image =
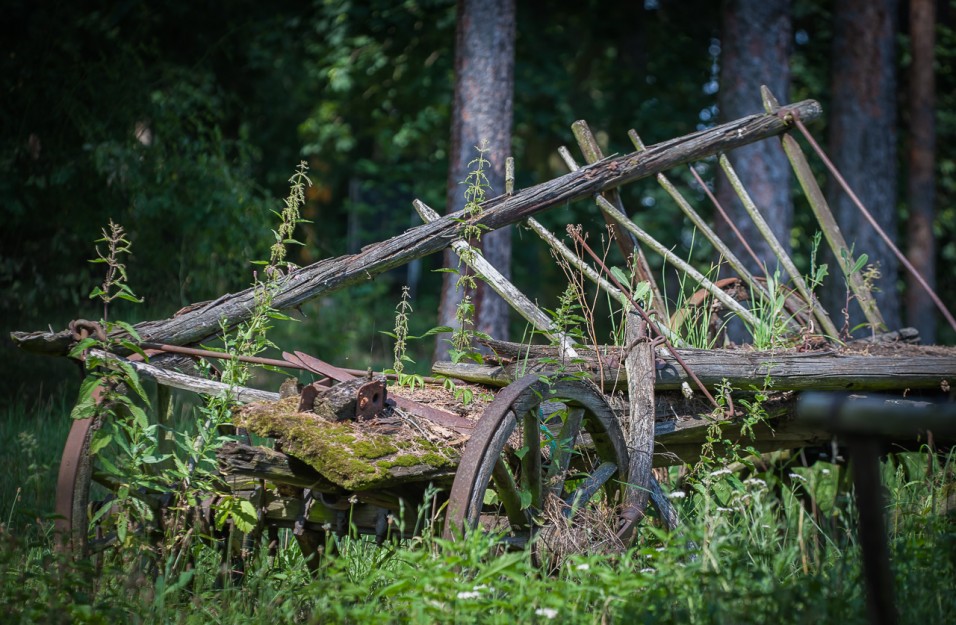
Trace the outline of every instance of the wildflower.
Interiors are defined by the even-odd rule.
[[[681,499],[686,497],[686,493],[682,491],[673,491],[666,496],[670,499]]]
[[[576,570],[581,571],[587,571],[590,569],[590,565],[586,563],[583,563],[576,566]]]
[[[641,573],[652,574],[656,572],[657,571],[653,568],[647,567],[649,568],[642,568],[640,571]]]
[[[822,469],[821,472],[824,475],[830,475],[831,471],[828,469]]]
[[[789,473],[788,476],[791,479],[795,479],[800,481],[807,482],[807,479],[803,476],[799,474],[795,473]]]
[[[751,478],[744,481],[745,485],[756,487],[765,488],[767,485],[765,481],[759,478]]]
[[[476,591],[462,591],[457,593],[457,598],[464,600],[475,599],[481,596],[480,591]]]
[[[719,512],[732,512],[734,508],[726,507],[718,507],[715,509]]]
[[[358,503],[358,497],[355,495],[353,495],[349,497],[348,502],[352,505],[354,505]]]
[[[554,619],[558,614],[558,610],[551,608],[539,608],[534,611],[537,616],[542,616],[548,619]]]
[[[728,475],[733,472],[728,468],[724,468],[717,470],[710,473],[710,477],[718,477],[724,475]]]

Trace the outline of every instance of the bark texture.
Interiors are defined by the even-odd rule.
[[[835,4],[832,88],[832,106],[829,131],[829,150],[832,160],[862,201],[891,239],[896,239],[897,160],[896,137],[896,60],[895,45],[897,0],[841,0]],[[900,307],[897,291],[898,261],[846,195],[831,179],[827,189],[828,200],[855,256],[866,253],[870,264],[878,268],[880,276],[875,282],[877,304],[890,331],[900,327]],[[841,280],[831,280],[825,285],[824,302],[828,309],[835,312],[846,308],[847,290]],[[854,301],[849,306],[849,329],[865,322],[862,312]],[[840,261],[828,252],[823,258],[834,269]],[[831,270],[830,275],[837,275],[839,271]]]
[[[932,288],[936,288],[935,245],[933,226],[935,210],[935,90],[934,57],[936,16],[934,0],[910,0],[910,35],[912,58],[909,76],[909,121],[910,135],[908,159],[909,171],[907,196],[910,214],[907,224],[908,258]],[[907,324],[917,328],[924,343],[934,343],[936,339],[936,309],[931,299],[918,283],[907,274],[906,293]]]
[[[792,38],[791,33],[790,0],[727,0],[724,5],[720,63],[719,102],[720,117],[725,120],[734,119],[761,110],[760,85],[765,85],[784,102],[788,97],[790,76],[789,65]],[[785,155],[774,142],[761,142],[736,151],[730,158],[742,182],[785,250],[789,253],[793,206],[790,190],[790,167]],[[775,256],[745,212],[732,187],[724,177],[718,177],[717,197],[752,249],[772,274],[776,265]],[[743,244],[722,219],[717,219],[717,233],[752,272],[763,273]]]
[[[515,18],[514,0],[459,0],[456,36],[456,74],[446,212],[451,213],[464,209],[465,203],[463,182],[470,171],[469,163],[478,156],[475,147],[484,144],[489,148],[486,156],[492,163],[486,173],[490,186],[489,197],[503,193],[505,160],[511,155],[510,145],[512,118]],[[497,337],[507,338],[509,307],[496,292],[479,282],[477,293],[473,294],[476,330]],[[503,228],[483,235],[479,245],[486,260],[510,280],[511,228]],[[463,295],[455,286],[457,275],[444,273],[439,316],[440,325],[454,326],[456,309]],[[445,336],[439,336],[436,345],[436,358],[447,358],[448,346]],[[458,260],[451,251],[445,251],[445,267],[458,267]]]

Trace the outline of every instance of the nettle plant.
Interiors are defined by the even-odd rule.
[[[89,262],[106,265],[106,273],[102,284],[92,289],[90,299],[100,299],[103,305],[103,317],[100,324],[90,324],[85,328],[90,335],[78,341],[69,355],[83,362],[87,374],[81,385],[78,399],[71,414],[73,419],[95,419],[96,426],[89,452],[99,455],[100,466],[116,484],[114,505],[101,507],[94,513],[91,523],[96,523],[113,510],[117,537],[122,544],[128,544],[132,537],[127,530],[133,523],[150,519],[153,513],[141,499],[134,496],[138,491],[157,488],[159,482],[151,468],[165,459],[158,453],[159,425],[149,421],[150,398],[130,362],[108,358],[106,352],[121,351],[136,353],[145,359],[146,355],[138,345],[141,339],[131,324],[120,321],[108,321],[110,304],[117,299],[141,303],[127,283],[129,277],[122,257],[131,253],[131,245],[122,226],[110,220],[108,229],[102,229],[103,237],[96,241],[96,257]],[[126,336],[113,334],[116,329],[125,330]],[[107,244],[105,253],[98,247],[102,243]],[[111,454],[101,453],[109,447]]]
[[[165,519],[166,548],[179,553],[189,547],[192,533],[182,531],[190,516],[189,502],[197,496],[220,492],[222,500],[217,505],[216,524],[220,530],[228,521],[241,532],[253,529],[257,514],[252,504],[224,494],[216,476],[215,451],[229,438],[221,434],[221,427],[231,422],[235,392],[211,396],[197,408],[200,418],[194,431],[179,431],[168,428],[169,393],[157,388],[157,420],[149,419],[153,404],[135,369],[128,361],[110,357],[111,352],[136,353],[145,361],[148,357],[138,345],[142,339],[131,325],[120,321],[106,322],[110,303],[117,299],[140,302],[128,285],[123,256],[130,253],[132,247],[121,227],[111,221],[98,243],[107,243],[106,253],[97,248],[97,258],[90,262],[107,264],[105,281],[90,294],[104,303],[102,332],[97,330],[74,346],[70,356],[83,360],[87,373],[72,415],[74,419],[95,418],[97,426],[90,450],[114,487],[112,504],[100,507],[92,516],[91,524],[109,525],[125,547],[135,539],[129,528],[156,527],[156,511],[147,504],[141,494],[163,492],[185,505],[170,505],[171,518]],[[280,220],[268,260],[253,263],[264,268],[254,273],[254,302],[248,320],[233,327],[221,320],[223,365],[218,374],[220,381],[234,388],[245,385],[253,375],[250,367],[235,357],[256,355],[272,345],[267,335],[273,321],[291,319],[272,306],[279,281],[296,266],[286,260],[287,246],[300,243],[292,238],[295,227],[303,221],[300,216],[307,185],[311,185],[304,161],[290,179],[290,191],[282,211],[274,211]],[[212,367],[203,361],[199,368],[211,376]]]
[[[481,355],[473,348],[473,340],[477,334],[474,328],[475,307],[471,296],[477,288],[476,275],[466,267],[472,256],[480,253],[476,247],[470,245],[461,256],[458,268],[451,270],[459,275],[454,288],[463,290],[463,296],[457,307],[455,316],[456,326],[452,334],[450,356],[455,364],[464,360],[481,361]],[[463,225],[461,232],[462,239],[470,243],[479,244],[483,228],[475,222],[482,212],[481,205],[491,187],[485,172],[490,165],[490,161],[484,156],[488,150],[487,141],[483,141],[475,148],[479,155],[468,164],[469,172],[462,184],[466,185]]]
[[[294,319],[278,310],[273,305],[280,280],[298,267],[286,259],[289,245],[303,245],[292,236],[297,225],[308,222],[301,218],[301,209],[305,202],[305,189],[312,184],[307,172],[307,165],[303,160],[289,180],[290,186],[282,211],[272,211],[279,219],[279,227],[273,232],[274,240],[268,260],[252,261],[263,269],[261,274],[254,272],[254,304],[249,319],[231,330],[225,320],[221,320],[220,325],[225,357],[219,380],[233,388],[245,385],[252,376],[252,366],[239,360],[239,356],[255,356],[274,345],[268,337],[273,321],[289,321]],[[192,490],[221,491],[214,477],[216,473],[215,452],[229,437],[219,435],[220,428],[232,422],[232,409],[235,404],[234,392],[207,397],[204,405],[198,409],[204,418],[199,431],[192,441],[191,473],[207,476],[198,484],[192,484]],[[256,525],[257,513],[252,502],[234,496],[227,492],[220,492],[215,521],[218,530],[230,521],[240,532],[251,532]]]

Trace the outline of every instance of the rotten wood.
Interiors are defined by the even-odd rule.
[[[334,484],[305,462],[276,450],[258,446],[253,446],[234,441],[228,441],[217,452],[218,466],[223,475],[229,478],[236,476],[267,480],[279,484],[311,489],[327,493],[341,493],[345,491]]]
[[[474,248],[465,241],[460,239],[452,242],[452,248],[462,261],[469,267],[506,302],[535,328],[560,345],[566,358],[575,358],[576,354],[572,346],[572,339],[555,326],[554,321],[533,303],[512,283],[481,255],[480,251]],[[424,223],[432,223],[440,218],[438,213],[421,201],[416,199],[412,203]]]
[[[795,288],[807,303],[811,305],[812,311],[826,337],[834,343],[839,340],[839,332],[826,311],[816,298],[812,291],[807,285],[801,274],[763,216],[735,171],[726,154],[720,154],[719,162],[736,194],[756,227],[779,262],[790,276]],[[774,274],[765,266],[766,274],[769,280]]]
[[[868,322],[874,329],[885,328],[885,323],[869,287],[865,282],[859,272],[850,272],[854,262],[852,253],[809,164],[798,142],[788,132],[779,136],[782,147],[787,157],[828,244],[837,259],[849,259],[838,263]],[[767,86],[761,86],[761,93],[766,112],[776,114],[780,104]]]
[[[807,100],[787,108],[789,115],[754,115],[657,144],[639,152],[605,160],[527,189],[487,200],[482,206],[482,215],[475,220],[478,226],[493,230],[518,222],[552,207],[583,199],[674,167],[780,134],[788,129],[794,118],[809,121],[819,117],[823,111],[817,101]],[[323,260],[289,273],[278,281],[273,306],[280,310],[293,309],[316,297],[365,281],[380,273],[444,249],[459,237],[464,215],[458,212],[367,247],[357,254]],[[135,327],[145,341],[180,345],[196,343],[218,333],[222,323],[231,328],[247,319],[254,308],[255,290],[251,288],[241,292],[223,295],[215,301],[196,306],[173,318],[139,323]],[[55,332],[13,332],[10,337],[23,350],[50,355],[66,355],[73,340],[69,331]]]

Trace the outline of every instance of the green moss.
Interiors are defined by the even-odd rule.
[[[420,456],[420,460],[424,463],[434,467],[439,467],[452,465],[453,461],[441,454],[434,452],[429,452]],[[457,457],[454,461],[455,466],[457,463]]]
[[[413,454],[408,454],[406,455],[398,455],[393,459],[383,463],[383,468],[400,467],[409,467],[421,464],[425,464],[421,458]]]

